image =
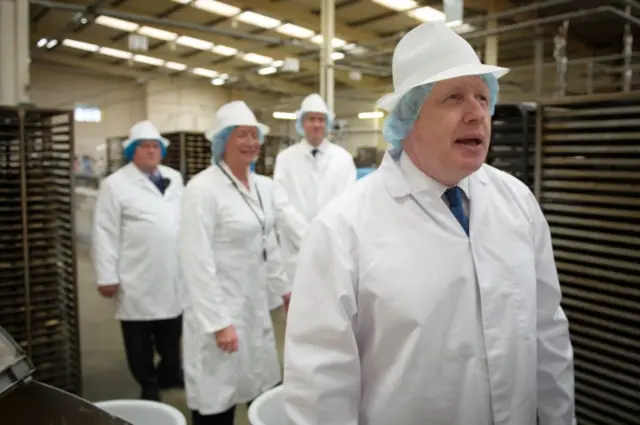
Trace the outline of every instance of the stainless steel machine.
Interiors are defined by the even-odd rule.
[[[14,339],[0,325],[0,423],[5,424],[36,425],[133,425],[98,408],[91,403],[81,398],[37,381],[33,379],[34,366]]]

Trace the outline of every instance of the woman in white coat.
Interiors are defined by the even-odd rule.
[[[272,186],[271,178],[250,173],[250,164],[259,153],[261,143],[269,128],[258,122],[245,102],[235,101],[222,106],[217,112],[214,127],[205,135],[212,144],[212,165],[191,179],[185,189],[180,230],[180,258],[185,287],[185,298],[183,350],[187,403],[192,412],[192,425],[218,424],[233,424],[236,404],[251,402],[257,396],[280,382],[281,376],[269,306],[269,293],[280,294],[288,306],[289,292],[273,227]]]

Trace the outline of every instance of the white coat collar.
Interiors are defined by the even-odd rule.
[[[330,148],[330,142],[326,139],[325,139],[316,147],[312,146],[306,139],[307,138],[303,138],[300,143],[304,146],[306,151],[310,154],[313,149],[316,148],[320,151],[321,154],[326,154],[328,149]]]
[[[248,174],[248,179],[249,189],[236,177],[226,163],[222,159],[219,163],[220,167],[224,170],[231,179],[230,181],[226,176],[222,173],[226,181],[229,185],[233,185],[235,183],[237,187],[250,193],[253,193],[253,188],[255,184],[253,173],[249,171]],[[214,165],[215,168],[218,168],[217,165]]]
[[[387,189],[393,198],[399,198],[425,190],[435,190],[440,198],[447,187],[432,179],[425,175],[409,160],[408,156],[399,151],[391,149],[387,151],[384,157],[379,170],[382,174]],[[486,185],[487,180],[485,170],[481,167],[480,169],[467,178],[461,181],[459,185],[467,197],[471,198],[471,192],[469,182],[472,179],[477,180]]]

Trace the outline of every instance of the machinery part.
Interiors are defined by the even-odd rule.
[[[565,20],[562,25],[558,28],[558,32],[554,39],[554,51],[553,56],[556,62],[556,71],[555,90],[554,97],[559,98],[565,96],[566,87],[567,57],[566,53],[568,32],[569,26],[569,21]]]
[[[631,92],[612,95],[587,96],[546,103],[541,106],[539,118],[542,127],[539,132],[540,164],[539,171],[540,203],[550,227],[558,273],[563,292],[563,305],[569,319],[575,358],[577,420],[579,424],[606,425],[637,423],[640,412],[640,290],[638,286],[640,241],[640,119],[640,93]]]

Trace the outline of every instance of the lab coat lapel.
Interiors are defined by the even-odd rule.
[[[490,192],[488,190],[488,181],[484,167],[484,164],[480,169],[470,176],[469,181],[469,189],[471,194],[470,199],[470,206],[469,221],[470,235],[473,236],[476,229],[481,229],[483,221],[485,218],[488,208],[492,201]]]
[[[150,191],[157,196],[162,197],[163,195],[158,189],[148,176],[141,171],[133,164],[128,164],[129,169],[128,171],[134,182],[137,185],[145,190]]]

